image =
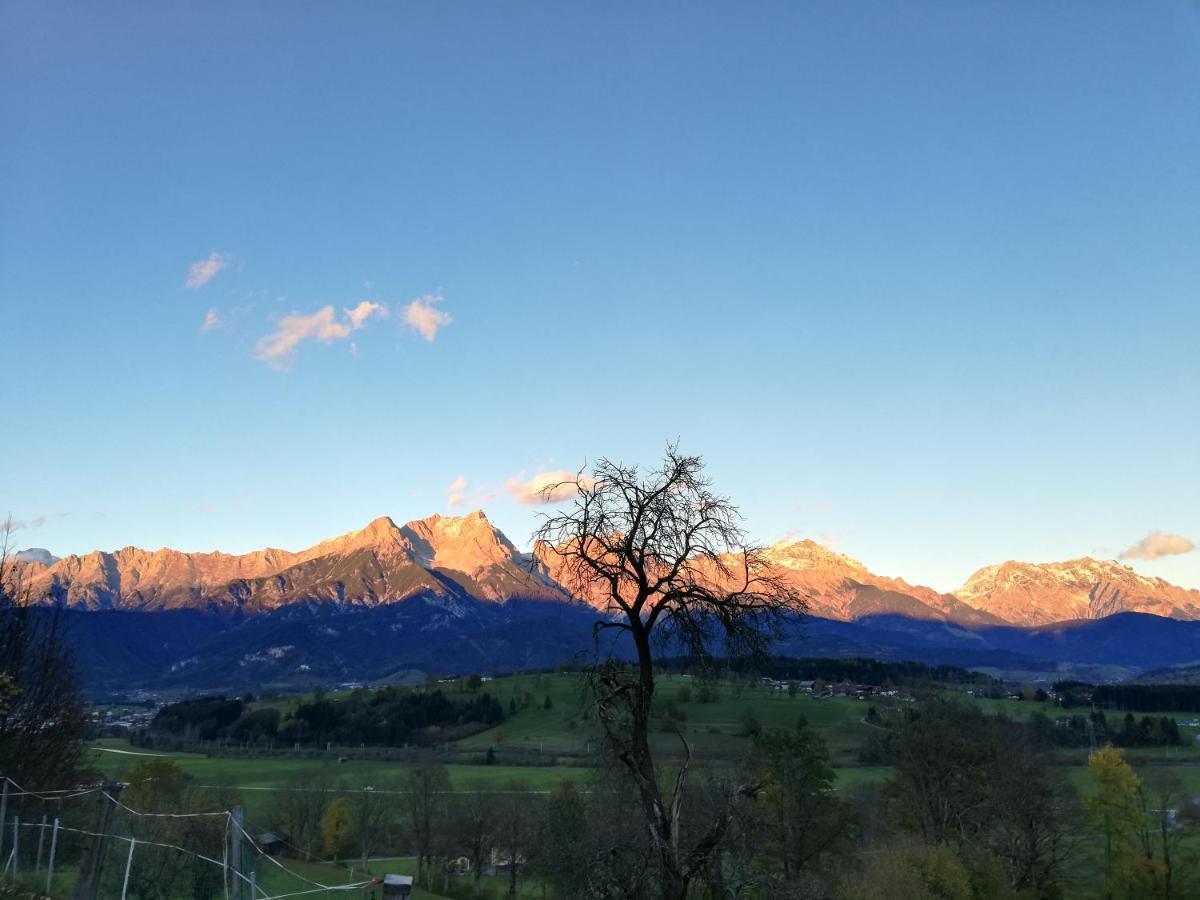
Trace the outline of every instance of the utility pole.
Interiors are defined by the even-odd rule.
[[[115,804],[108,797],[116,798],[120,793],[122,786],[118,784],[111,784],[104,787],[99,794],[99,808],[92,834],[85,835],[79,876],[73,896],[73,900],[97,900],[98,891],[108,838],[115,810]]]

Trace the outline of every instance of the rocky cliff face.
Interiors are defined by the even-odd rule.
[[[25,564],[25,583],[36,599],[88,610],[107,609],[144,610],[190,608],[229,609],[259,612],[300,601],[328,601],[365,606],[397,602],[415,594],[464,595],[498,602],[517,596],[528,598],[562,598],[561,591],[493,526],[480,511],[463,517],[429,517],[399,526],[385,516],[360,529],[299,552],[269,549],[238,556],[220,553],[186,553],[169,549],[147,551],[130,547],[111,553],[97,551],[83,556],[69,556],[46,568]]]
[[[1120,563],[1084,558],[1058,563],[1034,564],[1011,561],[983,568],[973,574],[955,594],[960,600],[1010,623],[1020,625],[1038,625],[1077,619],[1097,619],[1120,612],[1140,612],[1188,620],[1200,618],[1200,592],[1179,587],[1160,579],[1140,575],[1131,568]]]
[[[928,587],[908,584],[905,580],[872,574],[860,561],[828,549],[810,540],[779,542],[766,548],[764,554],[809,600],[811,614],[836,620],[853,620],[870,615],[891,613],[926,619],[939,619],[978,624],[996,624],[1000,621],[988,613],[973,608],[952,595],[940,593]]]

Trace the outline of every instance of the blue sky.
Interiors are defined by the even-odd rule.
[[[949,589],[989,562],[1116,555],[1154,531],[1200,541],[1200,252],[1200,7],[1193,3],[416,3],[76,4],[9,1],[0,10],[0,299],[9,416],[0,448],[0,510],[27,524],[17,541],[63,553],[133,545],[240,551],[267,545],[299,548],[387,513],[400,520],[480,506],[519,544],[534,526],[536,509],[516,502],[512,484],[602,455],[652,462],[670,437],[706,457],[718,486],[740,503],[753,537],[818,536],[881,572]],[[1200,552],[1133,561],[1138,570],[1200,588]]]

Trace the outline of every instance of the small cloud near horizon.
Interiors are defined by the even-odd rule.
[[[385,317],[389,314],[386,305],[363,300],[357,306],[343,310],[344,316],[339,320],[332,305],[327,305],[310,314],[293,313],[279,318],[276,331],[257,341],[254,357],[277,369],[287,369],[294,359],[297,348],[303,341],[312,339],[322,343],[327,343],[348,338],[353,332],[361,329],[372,316]]]
[[[449,314],[435,308],[434,304],[443,302],[444,298],[439,295],[426,295],[412,301],[405,307],[404,316],[405,324],[417,331],[427,342],[433,342],[440,327],[451,324],[453,320]]]
[[[497,491],[494,485],[486,485],[472,487],[465,477],[459,474],[445,489],[448,508],[454,508],[466,505],[479,508],[495,499]]]
[[[223,269],[228,265],[228,258],[224,255],[215,251],[206,258],[192,263],[185,281],[185,286],[189,289],[197,289],[204,286],[210,281]]]
[[[1125,560],[1129,559],[1154,560],[1169,556],[1185,554],[1195,550],[1195,543],[1179,534],[1169,534],[1159,531],[1151,531],[1142,540],[1120,553],[1120,559]]]
[[[580,486],[589,487],[595,484],[594,480],[584,475],[566,470],[556,470],[537,474],[526,480],[523,472],[505,482],[505,486],[518,504],[529,506],[561,502],[573,498],[577,493]]]
[[[18,520],[8,517],[0,521],[0,525],[10,531],[16,531],[26,529],[35,529],[43,527],[52,520],[65,518],[70,514],[66,512],[61,512],[51,515],[38,515],[26,520]]]

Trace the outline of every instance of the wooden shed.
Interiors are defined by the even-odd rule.
[[[413,876],[389,874],[384,876],[383,887],[383,898],[390,898],[407,900],[412,896],[413,886]]]

